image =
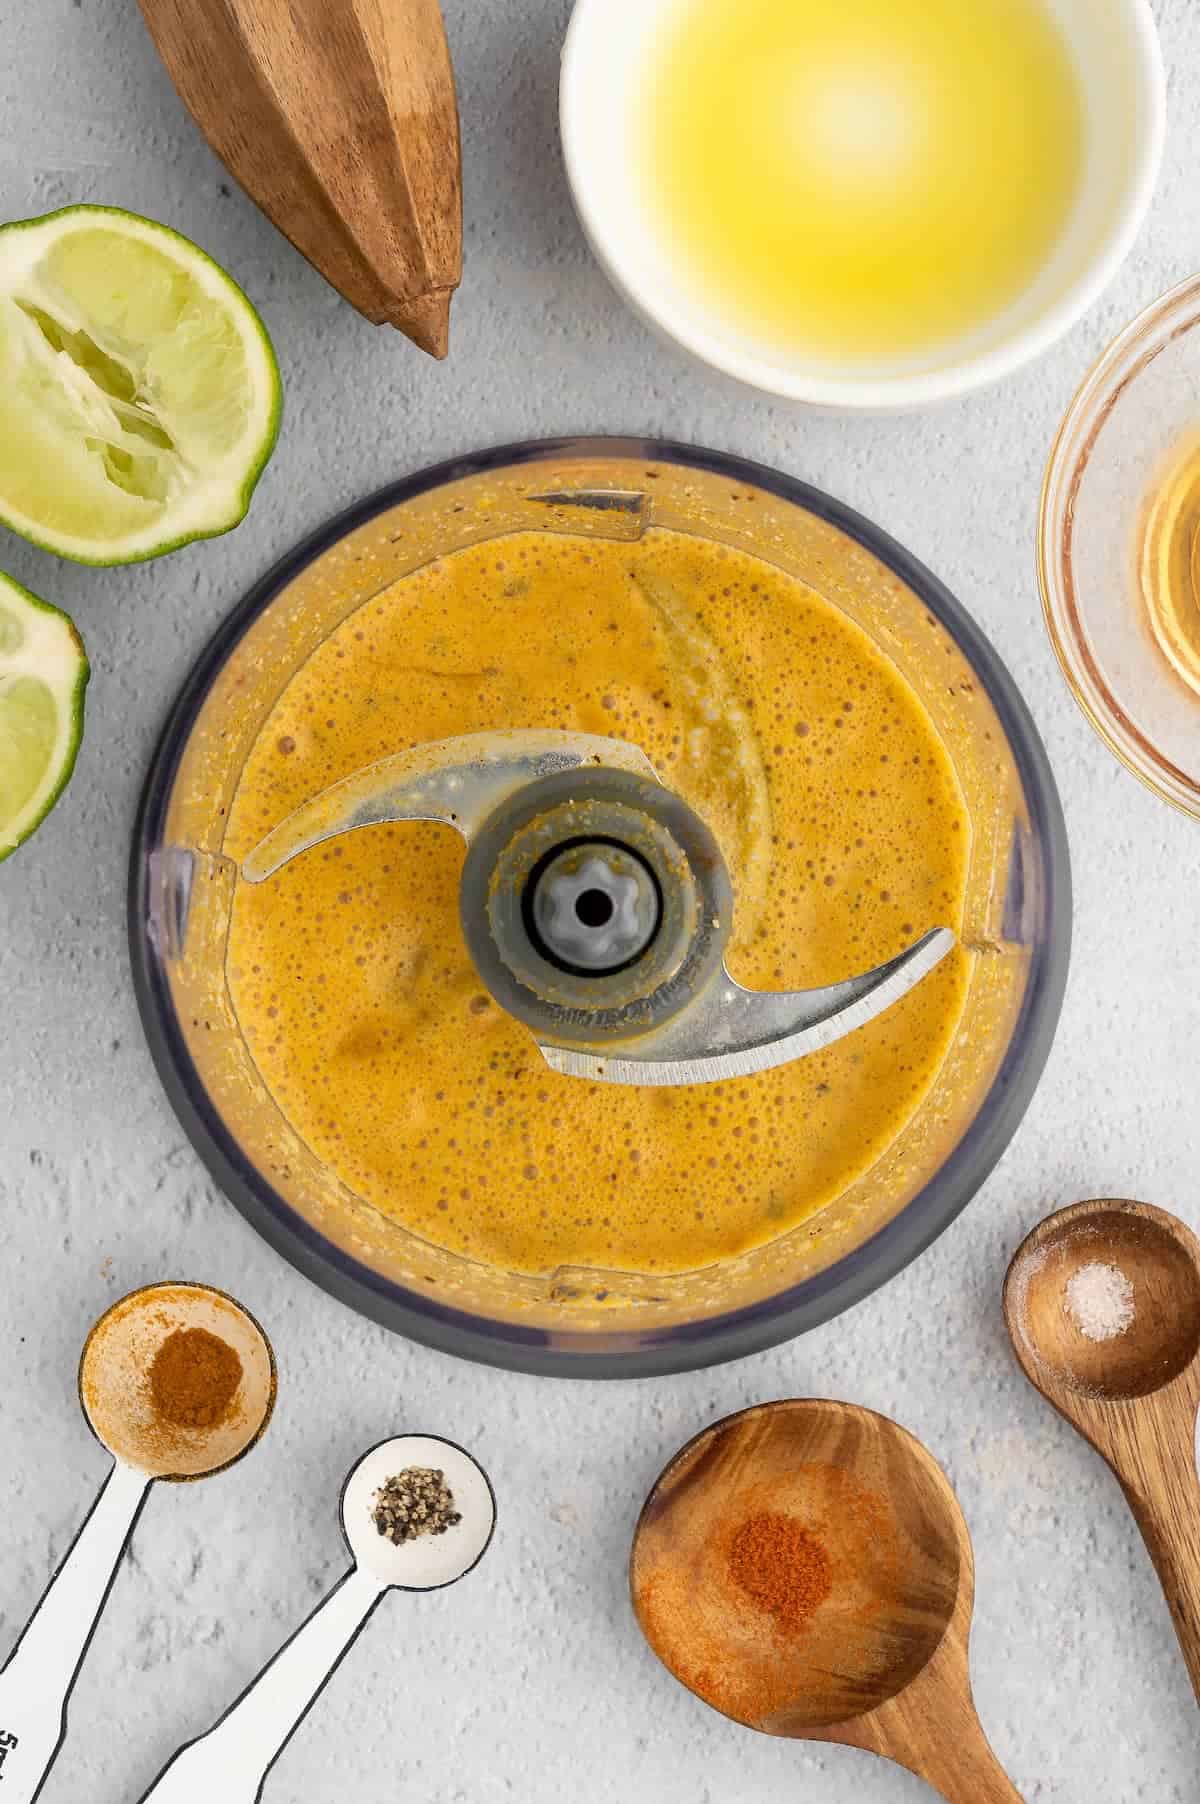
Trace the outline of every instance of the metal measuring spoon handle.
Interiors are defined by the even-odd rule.
[[[388,1589],[427,1591],[450,1586],[476,1566],[490,1544],[495,1522],[495,1500],[485,1472],[462,1448],[437,1436],[403,1436],[382,1443],[361,1458],[346,1480],[341,1499],[342,1528],[357,1562],[208,1732],[180,1748],[139,1804],[256,1804],[269,1772]],[[441,1469],[461,1515],[452,1532],[395,1545],[383,1538],[373,1520],[374,1498],[395,1474],[413,1466]]]
[[[0,1674],[0,1795],[6,1804],[30,1804],[37,1797],[65,1736],[68,1702],[122,1557],[149,1490],[149,1477],[117,1462]]]
[[[157,1478],[187,1480],[231,1466],[254,1445],[269,1421],[275,1394],[275,1369],[269,1343],[257,1322],[231,1298],[205,1285],[171,1282],[145,1286],[114,1303],[92,1327],[81,1355],[78,1384],[80,1400],[92,1432],[116,1460],[106,1483],[0,1675],[0,1801],[4,1804],[32,1804],[65,1737],[67,1707],[73,1686],[151,1483]],[[143,1388],[157,1347],[177,1328],[213,1328],[237,1348],[242,1366],[239,1410],[227,1421],[204,1431],[169,1430],[149,1416],[142,1405]]]
[[[357,1567],[351,1569],[216,1724],[204,1735],[180,1749],[142,1799],[161,1804],[251,1804],[261,1796],[268,1773],[389,1587],[377,1577]]]

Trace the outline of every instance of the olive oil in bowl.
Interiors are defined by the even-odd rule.
[[[680,0],[658,37],[638,101],[648,204],[695,296],[734,327],[787,353],[846,364],[892,364],[970,337],[1014,303],[1048,263],[1072,216],[1082,185],[1085,135],[1082,85],[1064,35],[1043,0]]]
[[[1145,509],[1140,559],[1142,593],[1155,640],[1177,673],[1189,687],[1200,696],[1200,434],[1193,432],[1177,447],[1165,472],[1160,471]]]

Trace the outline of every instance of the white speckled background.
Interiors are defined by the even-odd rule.
[[[175,98],[131,0],[0,0],[0,214],[15,218],[83,198],[144,210],[193,236],[246,285],[276,337],[288,390],[284,436],[246,523],[232,536],[127,572],[77,569],[3,537],[0,566],[71,610],[86,635],[94,667],[87,738],[72,788],[39,837],[0,874],[0,1192],[4,1227],[0,1322],[0,1658],[33,1604],[105,1469],[74,1402],[74,1364],[90,1319],[124,1289],[170,1272],[232,1287],[270,1328],[281,1364],[280,1407],[268,1440],[249,1462],[212,1484],[153,1494],[75,1695],[69,1740],[44,1793],[45,1804],[135,1799],[179,1741],[205,1727],[344,1567],[334,1508],[342,1474],[358,1450],[398,1426],[436,1427],[479,1451],[500,1492],[500,1534],[485,1564],[462,1588],[424,1599],[390,1597],[267,1783],[268,1804],[501,1804],[819,1799],[821,1804],[900,1803],[930,1795],[911,1777],[853,1754],[775,1743],[727,1725],[674,1685],[643,1648],[626,1603],[623,1566],[641,1494],[677,1443],[720,1412],[785,1392],[841,1395],[892,1413],[928,1442],[956,1480],[978,1549],[975,1679],[984,1723],[1027,1800],[1195,1800],[1200,1722],[1149,1562],[1107,1472],[1015,1373],[999,1315],[999,1285],[1010,1249],[1046,1209],[1090,1193],[1142,1194],[1200,1225],[1198,828],[1159,804],[1103,752],[1065,691],[1041,627],[1032,552],[1038,481],[1057,419],[1094,353],[1144,303],[1200,265],[1200,9],[1194,0],[1158,0],[1172,94],[1165,176],[1148,226],[1114,291],[1049,359],[999,390],[920,418],[818,418],[728,387],[646,335],[588,257],[570,207],[557,153],[554,80],[567,0],[446,0],[466,136],[467,268],[445,367],[356,318],[227,180]],[[1012,1149],[973,1206],[920,1263],[849,1316],[798,1343],[721,1371],[620,1387],[569,1387],[469,1367],[386,1336],[306,1284],[262,1245],[206,1179],[159,1091],[136,1018],[125,958],[124,877],[135,799],[164,711],[193,658],[253,577],[324,517],[401,473],[479,444],[557,431],[659,432],[758,457],[832,490],[907,542],[980,617],[1023,688],[1046,739],[1066,802],[1077,888],[1075,959],[1063,1024],[1042,1087]]]

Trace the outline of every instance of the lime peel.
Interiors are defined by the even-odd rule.
[[[84,698],[90,672],[82,641],[70,618],[0,572],[0,863],[31,835],[57,801],[73,771],[83,730]]]

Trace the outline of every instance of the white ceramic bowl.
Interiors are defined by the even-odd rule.
[[[647,199],[645,169],[638,152],[638,99],[655,46],[679,7],[696,0],[577,0],[564,48],[560,98],[562,137],[567,173],[581,221],[598,259],[620,291],[645,318],[706,363],[751,385],[782,397],[825,406],[870,409],[912,407],[961,394],[1007,375],[1047,350],[1094,302],[1128,252],[1150,202],[1162,156],[1166,80],[1150,0],[1046,0],[1066,33],[1083,83],[1087,134],[1084,181],[1072,218],[1050,261],[1012,305],[980,329],[914,357],[871,365],[795,355],[746,331],[698,297],[662,238]]]

